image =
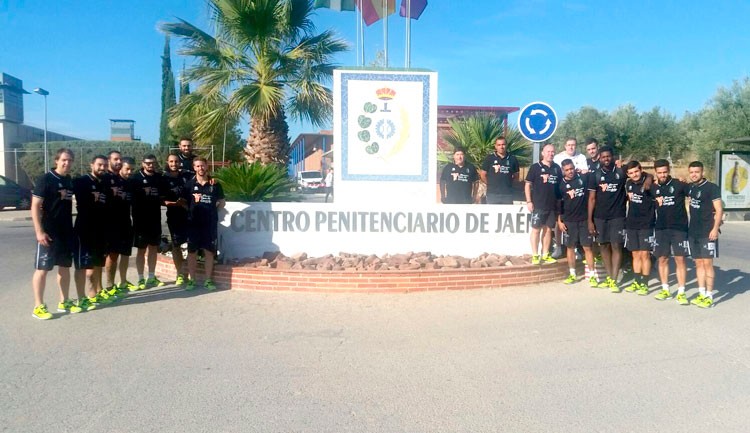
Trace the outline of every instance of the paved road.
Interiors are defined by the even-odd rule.
[[[629,294],[616,295],[579,285],[570,287],[557,284],[489,290],[391,295],[342,295],[238,292],[186,293],[170,287],[139,293],[117,306],[44,322],[32,320],[29,280],[33,238],[29,222],[0,222],[2,285],[0,289],[0,431],[158,432],[746,432],[750,421],[750,334],[747,255],[748,223],[725,224],[718,278],[721,294],[717,307],[707,311]],[[54,304],[55,289],[48,291],[48,303]]]

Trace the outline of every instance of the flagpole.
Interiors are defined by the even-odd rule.
[[[411,0],[406,0],[406,32],[405,30],[406,35],[405,54],[405,66],[407,69],[410,68],[410,26],[411,22],[410,18],[411,6]]]
[[[387,10],[388,0],[381,0],[382,2],[383,17],[384,29],[384,57],[385,67],[388,68],[388,15]]]
[[[359,27],[360,23],[359,18],[359,13],[357,7],[355,6],[355,17],[356,39],[356,46],[355,50],[356,54],[355,53],[356,58],[355,62],[357,66],[360,66],[359,59],[360,61],[360,32]]]
[[[364,27],[365,27],[363,19],[362,2],[364,0],[357,0],[359,5],[359,17],[358,19],[360,36],[361,50],[361,66],[365,67],[365,54],[364,31]]]

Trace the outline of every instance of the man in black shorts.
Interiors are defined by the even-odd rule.
[[[585,276],[594,287],[598,284],[594,266],[592,265],[593,273],[589,270],[589,264],[593,263],[593,255],[591,247],[593,243],[593,236],[589,233],[587,221],[588,186],[582,175],[576,171],[574,162],[570,159],[563,159],[562,164],[563,178],[559,185],[560,205],[560,213],[558,217],[558,226],[562,234],[562,242],[567,248],[567,261],[569,268],[569,276],[564,280],[564,284],[571,284],[578,281],[576,274],[575,263],[576,256],[575,251],[576,245],[581,244],[587,262]]]
[[[177,276],[175,284],[179,286],[183,285],[185,281],[182,269],[184,262],[181,245],[187,242],[187,222],[188,218],[187,209],[187,202],[184,196],[186,182],[195,176],[182,170],[180,159],[177,154],[170,154],[167,160],[167,169],[164,176],[165,186],[164,191],[165,195],[164,199],[164,203],[167,208],[166,214],[168,227],[170,232],[171,244],[173,263],[175,267]]]
[[[653,178],[650,174],[644,173],[639,161],[630,161],[625,168],[628,179],[625,185],[628,201],[627,213],[625,223],[626,234],[625,247],[632,253],[634,278],[633,283],[625,288],[625,292],[635,292],[643,297],[649,293],[648,285],[651,271],[651,259],[650,254],[653,248],[655,208],[652,188]]]
[[[657,183],[653,186],[656,203],[656,208],[654,256],[658,258],[659,275],[662,289],[654,296],[658,300],[669,300],[672,296],[669,290],[669,258],[674,256],[676,277],[678,284],[676,300],[680,305],[688,305],[689,302],[685,294],[685,289],[687,273],[685,257],[689,255],[689,247],[687,239],[688,223],[687,212],[685,206],[688,190],[688,186],[683,182],[670,176],[670,163],[664,159],[656,160],[654,164]]]
[[[38,243],[35,258],[35,271],[32,278],[32,285],[35,303],[31,316],[46,321],[54,316],[48,311],[43,299],[47,275],[54,267],[58,266],[58,281],[60,292],[60,301],[57,311],[64,312],[77,313],[82,311],[82,307],[88,310],[89,306],[85,295],[81,295],[78,303],[68,299],[70,286],[70,268],[72,261],[73,238],[72,213],[73,186],[69,173],[74,160],[72,150],[63,148],[58,151],[55,157],[55,168],[38,178],[32,196],[31,215]]]
[[[132,193],[128,181],[129,173],[123,173],[123,160],[119,151],[113,150],[108,153],[108,170],[103,180],[107,188],[108,225],[112,229],[107,232],[107,255],[105,263],[106,289],[110,295],[123,298],[129,289],[135,289],[133,285],[128,282],[126,276],[133,243],[131,212]],[[118,269],[120,270],[121,284],[117,286],[115,279]],[[133,169],[129,164],[128,172]]]
[[[704,168],[702,162],[694,161],[689,164],[688,173],[691,182],[688,193],[690,200],[690,218],[688,230],[688,239],[690,251],[695,263],[699,295],[689,302],[702,308],[708,308],[713,307],[713,291],[715,275],[713,260],[719,256],[719,247],[718,243],[719,231],[723,216],[720,188],[715,184],[707,181],[704,177]]]
[[[549,253],[552,240],[552,233],[557,222],[557,217],[559,193],[558,186],[563,176],[560,167],[553,162],[554,148],[553,144],[548,144],[543,147],[541,154],[542,160],[532,165],[527,173],[525,185],[525,193],[528,209],[531,214],[531,236],[532,264],[549,263],[557,263],[556,259],[552,258]],[[542,253],[540,258],[539,249],[540,233],[542,241]]]
[[[223,208],[225,204],[223,190],[220,184],[212,183],[207,171],[207,161],[201,157],[196,157],[193,162],[193,168],[196,174],[194,178],[188,181],[185,187],[185,197],[188,202],[188,260],[189,278],[187,282],[186,290],[194,290],[197,276],[197,254],[199,250],[203,250],[205,261],[205,275],[204,288],[210,291],[216,288],[212,280],[214,261],[218,245],[218,209]]]
[[[193,166],[192,162],[196,156],[193,154],[193,150],[194,144],[192,139],[188,137],[184,137],[180,139],[178,146],[179,148],[178,156],[182,169],[182,171],[194,175]]]
[[[132,210],[134,234],[134,244],[137,249],[136,266],[138,277],[137,290],[142,290],[148,287],[160,287],[165,284],[155,277],[155,272],[158,249],[161,239],[161,208],[163,193],[163,178],[156,170],[156,158],[152,153],[143,158],[141,170],[131,176],[130,183],[133,194]],[[143,275],[147,257],[149,272],[147,280]]]
[[[103,180],[106,173],[107,158],[102,155],[97,155],[92,158],[90,166],[90,172],[74,180],[73,184],[77,209],[77,215],[74,228],[75,234],[75,245],[73,260],[76,269],[74,274],[75,282],[79,292],[83,291],[88,280],[88,298],[91,303],[107,305],[116,300],[102,288],[102,271],[105,260],[107,245],[106,239],[107,229],[107,186]]]
[[[463,148],[458,147],[454,150],[453,157],[454,163],[448,163],[443,169],[440,180],[441,202],[447,204],[469,204],[474,203],[474,198],[476,195],[478,176],[476,169],[472,164],[465,161],[465,152]]]
[[[515,156],[509,154],[507,150],[507,143],[505,137],[501,136],[495,140],[495,152],[487,156],[482,163],[479,174],[481,179],[486,185],[487,189],[486,194],[486,204],[513,204],[513,181],[517,178],[519,171],[519,165]]]
[[[617,280],[621,265],[626,200],[625,189],[626,174],[620,168],[615,166],[613,149],[609,146],[603,146],[599,151],[599,157],[600,167],[589,174],[588,224],[590,233],[595,236],[595,240],[599,245],[602,254],[607,276],[599,285],[600,288],[609,288],[611,292],[616,293],[620,292]]]

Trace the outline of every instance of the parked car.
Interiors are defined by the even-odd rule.
[[[302,192],[320,192],[324,191],[323,178],[322,172],[318,171],[302,171],[297,173],[297,182],[298,186]]]
[[[21,186],[12,180],[0,175],[0,209],[7,207],[13,207],[25,210],[30,209],[31,205],[31,190]]]

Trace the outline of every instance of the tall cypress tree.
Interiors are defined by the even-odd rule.
[[[175,80],[171,65],[170,42],[168,35],[165,39],[164,51],[162,57],[162,90],[161,101],[162,107],[160,127],[160,146],[167,148],[175,144],[169,124],[169,110],[176,105]]]

